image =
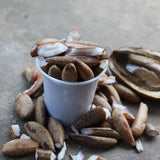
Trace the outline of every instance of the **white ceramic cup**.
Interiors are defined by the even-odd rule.
[[[74,124],[76,120],[90,109],[94,96],[99,78],[106,72],[107,68],[104,69],[103,72],[96,77],[90,80],[81,82],[67,82],[60,80],[54,78],[45,73],[41,68],[42,65],[43,67],[43,61],[45,61],[40,58],[36,58],[36,64],[43,76],[44,94],[44,98],[47,109],[50,115],[55,118],[61,121],[63,125],[68,126]]]

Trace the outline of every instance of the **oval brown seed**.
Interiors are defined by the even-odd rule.
[[[149,123],[147,123],[145,130],[145,135],[152,137],[157,137],[155,136],[159,135],[159,131],[153,124]]]
[[[39,145],[38,143],[28,139],[14,139],[16,140],[12,140],[4,144],[1,149],[3,154],[6,156],[17,156],[26,155],[31,153],[35,151],[37,147],[38,149]]]
[[[90,67],[86,64],[81,61],[77,60],[76,59],[75,63],[77,70],[81,79],[85,81],[88,80],[92,79],[93,77],[94,79],[94,74]]]
[[[64,129],[61,123],[56,119],[52,117],[50,117],[48,123],[48,130],[50,133],[55,143],[55,147],[59,149],[61,149],[63,147],[64,143],[65,136]]]
[[[62,79],[63,81],[72,82],[77,82],[78,78],[77,70],[74,64],[73,63],[69,63],[68,65],[67,63],[63,69],[62,74]]]
[[[44,126],[45,126],[47,120],[46,111],[46,107],[44,102],[44,98],[45,97],[42,96],[38,97],[38,98],[35,104],[35,121],[38,122]]]
[[[113,138],[104,137],[92,136],[91,136],[79,134],[70,133],[72,134],[69,134],[70,139],[74,141],[75,142],[88,147],[100,149],[105,149],[110,148],[116,145],[117,143],[117,139]]]
[[[31,117],[33,113],[34,109],[34,105],[32,99],[26,94],[20,94],[18,95],[17,96],[15,102],[15,108],[17,113],[21,119],[27,119]]]
[[[53,140],[50,134],[46,128],[44,126],[37,122],[31,121],[26,123],[25,122],[24,127],[26,132],[31,138],[37,142],[39,142],[43,149],[49,149],[53,151],[54,153],[55,151],[55,149]]]
[[[61,80],[62,71],[61,70],[58,66],[54,65],[53,65],[49,68],[48,72],[48,76],[49,74],[50,76],[55,78]]]
[[[93,104],[96,104],[94,105],[104,107],[109,109],[110,112],[112,110],[110,105],[107,100],[106,102],[106,99],[105,99],[101,96],[97,94],[96,93],[93,100]]]
[[[143,133],[147,123],[148,115],[148,109],[147,105],[141,102],[139,108],[135,119],[133,123],[131,128],[132,130],[133,135],[136,136],[141,136]]]
[[[120,134],[124,141],[128,144],[134,147],[135,147],[136,143],[133,136],[131,129],[127,121],[122,112],[118,109],[114,109],[112,112],[112,118],[113,124],[115,128]]]
[[[99,62],[97,57],[85,56],[54,56],[56,57],[52,57],[46,58],[46,60],[49,64],[53,64],[57,65],[64,66],[69,63],[74,63],[75,60],[79,60],[85,63],[89,66],[91,67],[97,65]]]
[[[121,98],[122,98],[128,101],[135,103],[139,103],[141,99],[134,91],[119,83],[114,83],[113,85],[119,94]]]
[[[75,126],[76,129],[79,129],[95,125],[97,125],[105,121],[106,116],[106,112],[104,111],[102,107],[97,107],[93,109],[92,109],[83,115],[76,121]]]
[[[90,128],[85,128],[81,129],[81,133],[85,135],[91,135],[96,136],[107,137],[119,139],[121,138],[120,134],[116,131],[110,128],[98,127],[94,127]]]

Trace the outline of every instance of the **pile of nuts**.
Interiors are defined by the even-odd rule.
[[[160,132],[151,124],[147,122],[148,116],[148,106],[142,102],[140,97],[132,90],[117,82],[114,77],[107,72],[99,79],[97,88],[92,105],[90,110],[79,118],[71,128],[72,133],[69,133],[69,139],[87,147],[102,149],[105,149],[113,147],[117,144],[119,140],[123,140],[126,144],[136,148],[138,152],[143,152],[143,146],[140,140],[140,136],[145,135],[151,137],[156,137]],[[24,124],[25,134],[20,135],[20,130],[19,125],[11,125],[8,132],[12,140],[6,143],[2,147],[2,153],[6,156],[17,156],[29,154],[35,151],[35,159],[43,159],[52,160],[56,159],[60,160],[64,158],[67,147],[65,140],[65,131],[62,124],[56,119],[52,117],[48,118],[43,96],[41,96],[43,92],[43,82],[42,75],[38,69],[35,67],[32,69],[27,67],[24,71],[24,75],[32,85],[31,88],[18,95],[17,96],[15,102],[15,108],[19,117],[24,120],[29,120],[34,114],[34,121],[29,121]],[[110,51],[97,44],[90,42],[80,41],[80,34],[77,29],[73,29],[67,36],[66,40],[51,39],[47,39],[37,42],[34,46],[31,52],[31,56],[43,56],[49,64],[42,67],[42,70],[51,76],[57,79],[70,82],[76,82],[85,81],[93,78],[102,72],[102,71],[106,66],[107,59],[110,55]],[[140,103],[140,105],[136,116],[134,116],[128,108],[122,104],[121,98],[129,101],[133,103]],[[79,159],[84,160],[85,158],[82,152],[80,152],[76,155],[69,155],[74,160]],[[87,160],[105,160],[105,159],[97,155],[93,155]],[[34,97],[38,97],[34,105],[32,98]]]
[[[86,81],[92,79],[99,74],[108,66],[108,62],[107,60],[111,54],[111,50],[109,48],[105,48],[95,43],[86,41],[80,41],[80,33],[77,29],[73,29],[68,35],[66,39],[61,40],[53,38],[48,39],[44,39],[40,41],[35,44],[34,45],[30,54],[33,57],[37,56],[44,57],[47,63],[46,65],[42,67],[42,70],[52,77],[56,78],[57,79],[69,82],[75,82]]]

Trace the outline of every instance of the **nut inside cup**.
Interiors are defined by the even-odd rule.
[[[68,82],[56,79],[50,76],[44,72],[41,68],[43,66],[47,64],[47,63],[44,58],[40,57],[36,57],[36,64],[43,76],[44,92],[44,98],[46,106],[50,115],[59,120],[65,125],[69,126],[70,125],[74,123],[79,117],[90,109],[96,89],[98,81],[99,78],[105,73],[107,69],[107,64],[106,66],[102,72],[97,76],[92,79],[86,81],[78,82]]]

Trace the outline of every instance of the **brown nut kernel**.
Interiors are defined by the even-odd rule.
[[[112,118],[113,124],[115,128],[119,133],[125,142],[130,145],[134,147],[135,147],[136,143],[133,136],[131,129],[127,121],[122,112],[118,109],[114,109],[112,112]]]
[[[50,75],[50,76],[55,78],[61,80],[62,73],[61,69],[57,66],[56,65],[52,65],[49,69],[48,71],[48,75]]]
[[[74,64],[73,63],[69,63],[68,65],[67,63],[63,69],[62,74],[62,79],[63,81],[72,82],[77,82],[78,81],[78,77],[77,70]]]
[[[121,139],[121,138],[120,134],[116,131],[110,128],[97,127],[93,127],[91,128],[85,128],[81,129],[81,134],[86,135],[90,135],[104,137],[108,137],[112,138]]]
[[[46,128],[44,126],[37,122],[31,121],[26,123],[25,122],[24,127],[26,132],[30,137],[41,145],[43,149],[48,149],[53,151],[54,153],[55,151],[55,149],[53,140],[50,134]]]
[[[44,101],[44,96],[40,96],[40,98],[39,96],[35,104],[35,121],[38,122],[44,126],[46,125],[47,118],[46,113],[47,115],[46,111],[46,107]]]
[[[81,61],[77,60],[73,63],[75,63],[77,70],[81,79],[85,81],[88,80],[92,79],[93,77],[94,79],[94,74],[90,67],[86,64]]]
[[[54,141],[55,145],[56,148],[60,149],[62,148],[64,144],[65,134],[64,129],[61,123],[56,119],[52,117],[50,117],[48,123],[48,130],[52,137]]]
[[[128,101],[135,103],[139,103],[141,99],[134,91],[119,83],[114,83],[113,85],[119,94],[121,98],[122,98]]]
[[[150,137],[155,137],[159,135],[159,131],[153,124],[149,123],[148,122],[145,128],[145,135],[149,136]]]
[[[114,85],[109,84],[111,85],[100,85],[100,89],[105,95],[108,99],[108,100],[111,104],[113,102],[111,97],[112,95],[118,104],[122,104],[120,97],[118,93],[114,87],[112,86]]]
[[[102,107],[97,107],[94,109],[92,109],[83,115],[76,121],[75,126],[76,129],[79,129],[91,126],[96,125],[105,121],[106,116],[106,112],[104,111]]]
[[[53,64],[57,65],[64,66],[69,63],[74,63],[75,60],[79,60],[83,62],[89,66],[91,67],[97,65],[99,62],[97,58],[98,57],[83,56],[54,56],[56,57],[52,57],[46,58],[46,60],[49,64]]]
[[[110,148],[116,145],[117,144],[117,140],[118,139],[105,137],[91,136],[79,134],[75,134],[71,133],[72,134],[69,134],[70,139],[74,141],[75,142],[88,147],[100,149],[105,149]]]
[[[139,108],[135,119],[133,123],[131,128],[132,130],[133,135],[136,136],[141,136],[143,133],[147,123],[148,115],[148,109],[147,105],[141,102]]]
[[[18,95],[17,96],[15,102],[15,108],[17,113],[21,119],[27,119],[31,117],[33,113],[34,109],[34,105],[32,99],[26,94],[20,94]]]
[[[29,154],[35,151],[37,147],[38,149],[39,145],[38,143],[28,139],[14,139],[16,140],[12,140],[4,144],[1,149],[3,154],[6,156],[20,156]]]
[[[98,127],[111,128],[113,128],[112,123],[110,123],[106,121],[104,121],[104,122],[98,125]]]
[[[109,103],[107,102],[109,101],[105,101],[107,100],[97,94],[96,93],[93,100],[93,104],[96,104],[94,105],[104,107],[109,109],[110,112],[112,109]]]

